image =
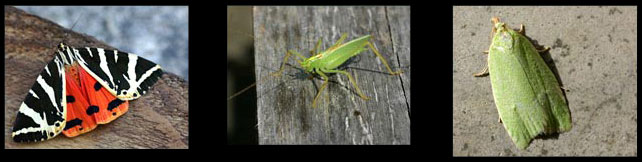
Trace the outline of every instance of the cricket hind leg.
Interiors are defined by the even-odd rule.
[[[372,43],[368,41],[367,44],[369,47],[377,57],[379,57],[384,64],[391,75],[398,75],[402,73],[401,69],[395,72],[392,71],[387,61],[388,60],[385,60],[379,52],[372,44]]]

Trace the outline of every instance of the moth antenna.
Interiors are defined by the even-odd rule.
[[[73,26],[69,29],[72,31],[73,31],[73,29],[80,19],[84,14],[85,13],[81,13],[80,17],[79,15],[78,17],[74,22],[72,25]],[[64,43],[68,35],[67,31],[66,33],[65,31],[63,38],[62,43]]]

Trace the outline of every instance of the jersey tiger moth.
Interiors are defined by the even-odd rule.
[[[91,131],[99,124],[105,124],[110,122],[127,112],[129,104],[128,100],[136,99],[145,94],[148,90],[159,78],[163,74],[160,66],[150,61],[136,55],[115,50],[107,50],[100,48],[74,48],[61,43],[58,47],[54,58],[47,64],[38,77],[19,108],[12,132],[13,141],[22,142],[42,141],[53,138],[62,132],[66,137],[73,137]]]

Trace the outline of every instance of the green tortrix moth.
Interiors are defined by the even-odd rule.
[[[494,25],[493,30],[494,35],[488,53],[488,66],[480,73],[474,75],[479,76],[490,75],[492,89],[494,100],[498,110],[500,119],[515,145],[521,149],[525,149],[536,136],[569,131],[572,126],[570,112],[566,101],[557,79],[539,54],[540,52],[548,50],[549,48],[539,51],[534,46],[525,36],[524,26],[522,24],[519,31],[515,31],[511,29],[505,24],[495,17],[492,21]]]

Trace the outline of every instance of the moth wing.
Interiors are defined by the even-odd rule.
[[[561,122],[556,117],[553,111],[558,111],[563,108],[558,102],[559,99],[552,99],[558,96],[557,92],[552,92],[553,84],[549,77],[552,73],[534,47],[522,36],[509,29],[507,32],[498,32],[489,51],[489,69],[492,85],[493,92],[498,111],[505,128],[511,137],[513,141],[519,148],[523,149],[527,147],[532,139],[538,135],[544,133],[551,133],[557,131]],[[559,86],[553,75],[553,81],[559,91]],[[569,108],[565,107],[567,112]]]
[[[66,115],[67,111],[66,97],[66,89],[64,63],[57,54],[45,67],[36,80],[34,84],[27,94],[25,99],[19,108],[12,132],[12,137],[15,142],[28,142],[41,141],[53,138],[59,134],[65,126]]]
[[[68,111],[69,109],[67,124],[63,132],[67,137],[73,137],[90,131],[97,127],[97,124],[105,124],[111,122],[128,111],[128,102],[120,100],[110,93],[82,68],[77,66],[71,67],[73,71],[78,73],[79,83],[75,83],[74,79],[67,78],[68,92]]]
[[[529,62],[523,62],[522,64],[530,66],[528,69],[532,70],[528,76],[531,81],[530,84],[536,91],[538,101],[544,107],[548,108],[547,115],[552,115],[551,126],[544,130],[547,134],[555,132],[564,132],[570,130],[572,126],[570,112],[568,105],[559,83],[555,75],[534,46],[527,38],[521,35],[518,35],[521,42],[524,42],[524,50],[526,55],[522,56]]]
[[[81,78],[82,86],[87,95],[87,99],[91,105],[93,110],[88,110],[87,112],[92,114],[98,124],[105,124],[110,122],[114,120],[122,115],[128,111],[128,101],[124,101],[119,99],[112,94],[87,72],[84,70],[79,70]]]
[[[67,105],[68,109],[67,118],[67,124],[63,130],[63,134],[68,137],[74,137],[79,135],[90,131],[96,128],[97,124],[94,118],[87,113],[88,108],[89,109],[90,105],[89,101],[85,98],[86,95],[80,86],[76,86],[82,84],[75,81],[71,75],[66,75],[67,93]],[[75,69],[70,72],[74,73],[78,69]]]
[[[105,50],[101,48],[91,48],[87,47],[76,49],[75,53],[78,59],[80,65],[104,87],[111,93],[118,98],[122,100],[131,100],[136,99],[145,94],[148,90],[159,78],[163,74],[160,66],[148,60],[133,54],[128,53],[115,50]]]

